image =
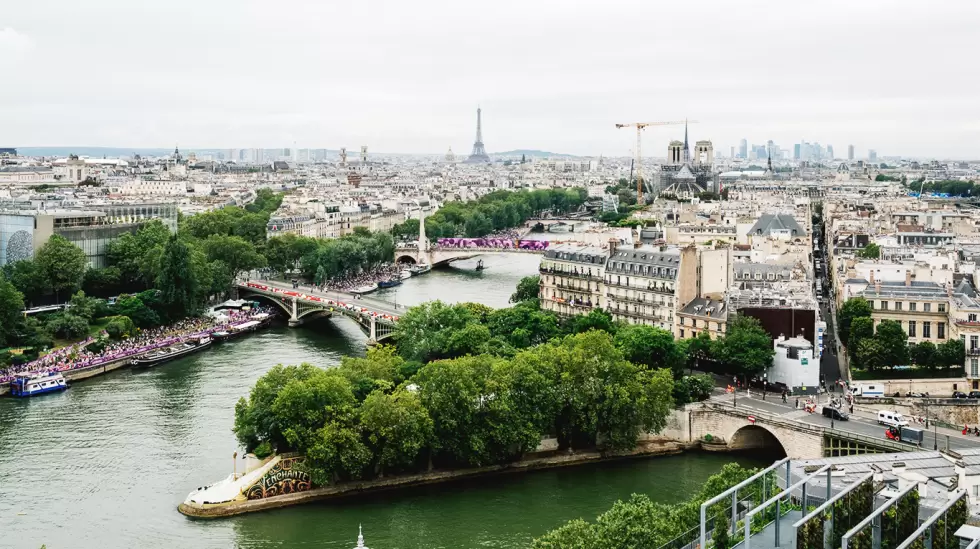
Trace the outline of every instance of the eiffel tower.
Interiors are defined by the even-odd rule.
[[[491,161],[490,157],[486,153],[482,138],[482,124],[481,120],[482,116],[480,107],[477,110],[477,125],[476,138],[471,155],[467,158],[467,163],[487,163]]]

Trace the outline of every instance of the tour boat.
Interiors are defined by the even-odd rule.
[[[402,284],[401,279],[389,279],[391,280],[380,281],[378,284],[378,288],[388,288],[397,286]]]
[[[409,279],[412,275],[413,274],[411,270],[407,268],[400,271],[400,279],[403,280]]]
[[[351,293],[356,294],[366,294],[378,290],[378,284],[374,283],[366,285],[351,290]]]
[[[427,273],[432,269],[431,265],[423,263],[421,263],[410,268],[411,272],[416,275],[419,275]]]
[[[251,317],[248,321],[228,326],[227,328],[219,331],[213,332],[210,336],[217,342],[226,341],[257,330],[269,323],[273,317],[267,313],[260,313]]]
[[[149,367],[154,366],[182,357],[186,356],[204,349],[211,345],[213,341],[209,335],[203,335],[202,336],[194,337],[188,339],[183,342],[154,350],[139,356],[132,360],[132,365],[136,368]]]
[[[12,396],[19,397],[29,397],[51,392],[66,390],[68,385],[64,377],[59,373],[23,373],[16,374],[14,380],[10,384],[11,392]]]
[[[565,233],[572,232],[574,227],[570,224],[568,224],[561,222],[553,224],[548,228],[548,232],[555,233]]]

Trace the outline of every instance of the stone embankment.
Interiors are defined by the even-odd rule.
[[[330,499],[349,497],[370,493],[502,474],[523,473],[539,470],[624,459],[679,454],[688,449],[698,448],[698,443],[688,444],[660,438],[641,441],[633,451],[612,454],[593,451],[580,451],[570,454],[553,451],[536,453],[521,461],[509,464],[450,471],[436,471],[410,475],[394,476],[368,481],[346,483],[260,499],[229,502],[225,504],[202,504],[186,501],[178,506],[178,511],[187,516],[199,518],[218,518]]]

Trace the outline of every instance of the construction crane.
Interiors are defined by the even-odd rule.
[[[617,129],[636,127],[635,165],[637,186],[637,203],[641,205],[643,200],[642,193],[642,188],[643,184],[641,166],[641,140],[642,130],[649,126],[685,125],[691,123],[697,123],[697,121],[672,121],[650,122],[615,124]]]

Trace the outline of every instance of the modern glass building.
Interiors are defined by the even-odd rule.
[[[105,252],[107,244],[126,233],[132,233],[151,220],[158,219],[174,233],[177,227],[177,204],[155,203],[151,204],[111,204],[92,206],[83,210],[44,210],[0,209],[0,266],[33,257],[35,252],[54,234],[58,234],[81,248],[85,252],[90,267],[105,267]]]

